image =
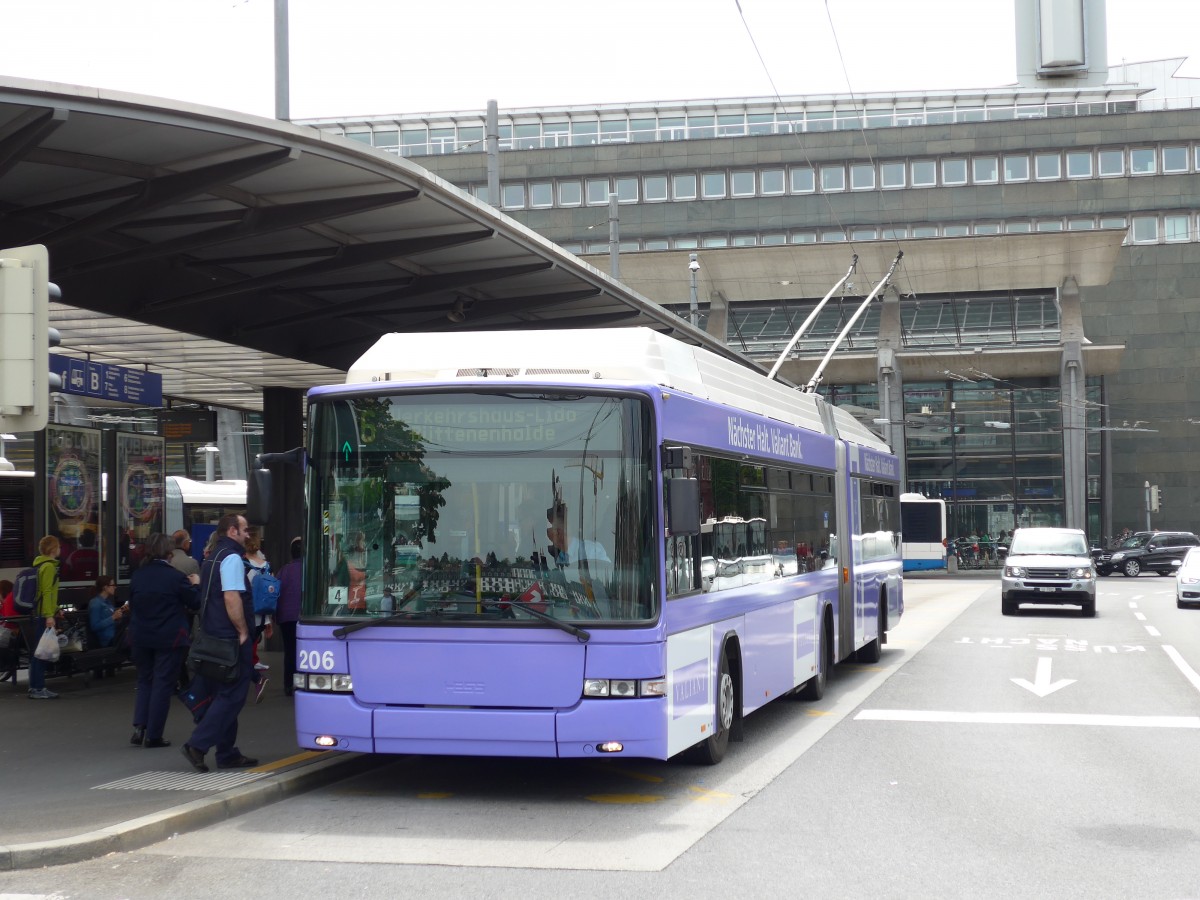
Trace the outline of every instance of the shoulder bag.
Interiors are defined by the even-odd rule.
[[[205,584],[203,599],[187,661],[193,671],[205,678],[223,684],[232,684],[238,680],[241,651],[238,639],[210,636],[204,629],[205,613],[209,597],[213,571],[218,570],[223,557],[216,557],[210,567]]]

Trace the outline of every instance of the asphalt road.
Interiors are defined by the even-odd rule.
[[[907,613],[876,666],[842,665],[821,703],[778,702],[747,720],[746,737],[718,768],[678,763],[397,758],[384,767],[140,851],[58,868],[0,874],[0,893],[66,897],[296,897],[308,895],[594,897],[602,890],[681,899],[728,890],[744,896],[837,897],[1200,897],[1200,778],[1195,761],[1200,735],[1200,610],[1176,610],[1172,579],[1149,576],[1100,580],[1097,618],[1084,620],[1075,610],[1026,609],[1017,617],[1000,616],[998,577],[909,581]]]

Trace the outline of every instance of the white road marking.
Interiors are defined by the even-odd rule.
[[[910,710],[868,710],[857,713],[854,720],[961,724],[1070,725],[1200,729],[1200,716],[1137,716],[1100,714],[969,712]]]
[[[1145,621],[1146,617],[1143,613],[1139,612],[1134,613],[1135,618],[1141,621]]]
[[[1139,605],[1135,602],[1130,602],[1128,606],[1132,609],[1137,609]]]
[[[1200,675],[1188,664],[1174,647],[1169,645],[1164,645],[1163,649],[1192,685],[1200,692]]]
[[[1154,626],[1147,625],[1145,626],[1146,630],[1151,636],[1156,637],[1160,637],[1161,635],[1160,631]]]
[[[1035,679],[1032,683],[1023,678],[1011,678],[1010,681],[1042,698],[1066,686],[1075,683],[1075,679],[1061,679],[1056,682],[1051,683],[1051,672],[1052,660],[1048,657],[1039,657],[1037,665]]]

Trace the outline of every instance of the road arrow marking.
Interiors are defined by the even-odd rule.
[[[1030,691],[1038,696],[1043,698],[1059,689],[1075,683],[1075,679],[1061,679],[1056,682],[1051,683],[1051,671],[1052,659],[1047,657],[1041,657],[1038,661],[1035,679],[1032,683],[1022,678],[1015,678],[1009,679],[1017,685]]]

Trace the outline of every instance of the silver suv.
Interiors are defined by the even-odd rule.
[[[1095,616],[1095,597],[1096,575],[1086,536],[1082,530],[1064,528],[1036,527],[1019,529],[1013,534],[1002,573],[1002,611],[1005,616],[1015,614],[1021,603],[1065,605],[1081,605],[1083,617]]]

